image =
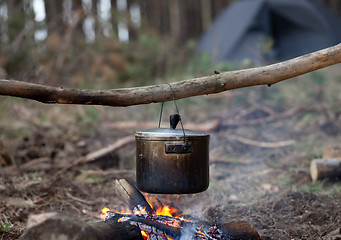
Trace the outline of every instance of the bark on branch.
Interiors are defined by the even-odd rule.
[[[282,62],[266,66],[235,71],[225,72],[218,74],[176,82],[171,84],[176,99],[180,99],[194,96],[212,94],[238,88],[253,86],[258,85],[274,84],[278,82],[341,62],[341,44]],[[13,80],[0,79],[0,95],[11,96],[32,99],[44,103],[73,104],[101,105],[114,106],[127,106],[160,102],[171,101],[172,97],[169,86],[166,84],[140,87],[103,90],[71,89],[60,87],[54,87],[36,84]]]

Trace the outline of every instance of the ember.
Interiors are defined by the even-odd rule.
[[[121,179],[122,180],[116,180],[116,190],[129,206],[129,210],[124,210],[120,212],[106,208],[103,208],[102,213],[106,222],[114,221],[123,222],[127,222],[132,225],[138,226],[144,239],[166,239],[170,240],[175,239],[230,239],[229,235],[216,226],[209,227],[203,222],[196,220],[182,218],[177,209],[169,206],[160,206],[155,211],[151,198],[145,198],[138,189],[133,186],[126,181]]]

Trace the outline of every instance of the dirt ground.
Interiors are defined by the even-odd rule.
[[[211,135],[210,142],[210,188],[202,193],[178,196],[168,195],[157,195],[161,200],[176,207],[185,214],[205,219],[213,224],[238,220],[245,220],[252,224],[264,239],[325,239],[334,231],[341,231],[341,182],[328,180],[312,182],[309,171],[309,164],[312,159],[322,157],[324,147],[341,143],[341,114],[340,77],[331,84],[311,86],[312,90],[298,100],[297,92],[305,90],[309,80],[299,78],[270,88],[263,86],[233,91],[206,97],[196,97],[178,101],[185,127],[193,123]],[[160,108],[158,104],[138,106],[126,108],[114,108],[88,106],[45,105],[40,103],[2,97],[0,101],[0,107],[4,110],[0,114],[0,149],[1,163],[0,186],[0,239],[17,239],[24,231],[29,214],[50,212],[58,212],[80,218],[84,221],[99,221],[101,208],[106,207],[120,210],[124,205],[115,195],[112,185],[114,179],[123,178],[135,183],[135,146],[133,141],[116,151],[89,162],[70,165],[87,154],[103,148],[127,136],[132,136],[136,130],[143,128],[150,121],[156,128]],[[165,108],[164,116],[169,115],[174,108],[169,102]],[[134,126],[127,126],[130,120],[136,121]],[[332,90],[335,97],[331,101]],[[310,99],[316,99],[312,105]],[[340,87],[336,92],[335,86]]]

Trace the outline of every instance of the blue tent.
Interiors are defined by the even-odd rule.
[[[312,0],[239,0],[224,10],[213,22],[210,28],[201,37],[198,44],[198,50],[209,55],[216,62],[225,61],[238,62],[248,59],[256,63],[264,63],[276,61],[282,61],[337,44],[341,42],[341,19],[333,12],[325,6]]]

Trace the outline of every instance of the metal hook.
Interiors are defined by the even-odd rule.
[[[176,109],[178,116],[179,114],[180,119],[179,119],[183,133],[184,137],[184,141],[187,142],[185,133],[182,121],[181,116],[179,113],[179,111],[178,106],[177,106],[175,97],[174,92],[170,84],[168,82],[167,84],[169,85],[171,92],[174,104],[175,104]],[[161,121],[163,108],[164,102],[162,102],[160,116],[159,121],[158,128],[160,128]]]

